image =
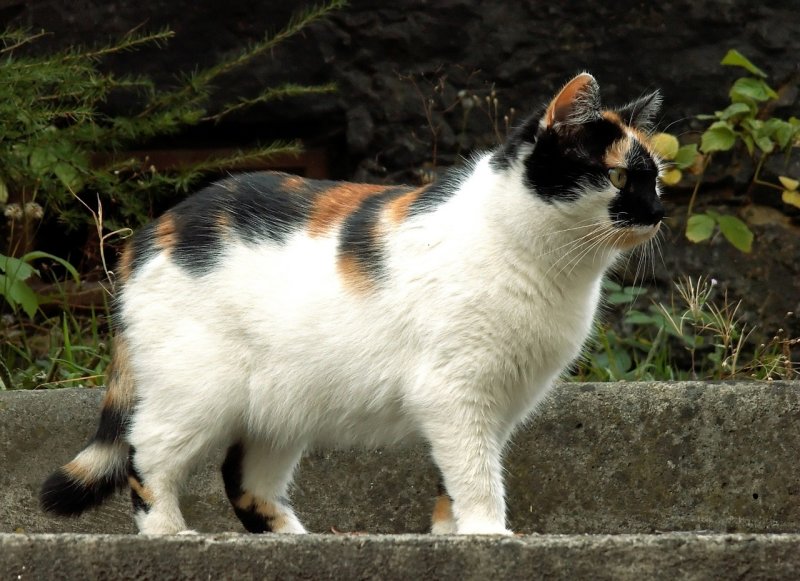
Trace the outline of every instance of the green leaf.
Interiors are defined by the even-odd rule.
[[[658,324],[658,320],[655,320],[653,316],[643,312],[639,311],[632,310],[626,314],[625,321],[627,323],[635,325],[639,325]]]
[[[685,169],[690,167],[694,164],[698,154],[698,148],[697,144],[691,144],[680,147],[673,161],[679,169]]]
[[[686,230],[686,238],[695,243],[701,242],[710,238],[714,230],[715,220],[706,214],[694,214],[688,219]]]
[[[760,79],[746,77],[737,79],[734,83],[729,93],[731,100],[735,102],[742,101],[746,103],[752,101],[761,102],[777,98],[777,93],[764,82]]]
[[[735,66],[741,67],[745,69],[749,72],[763,78],[767,77],[766,73],[756,66],[748,59],[738,51],[734,49],[730,49],[723,58],[721,62],[722,65]]]
[[[20,278],[12,279],[4,275],[0,274],[0,292],[5,297],[7,301],[13,308],[20,304],[28,317],[33,318],[39,306],[39,299],[35,292]]]
[[[736,134],[730,125],[727,122],[721,121],[711,125],[709,129],[704,132],[701,138],[701,150],[705,153],[710,153],[716,151],[726,151],[731,149],[735,143],[736,139]]]
[[[755,136],[755,144],[765,153],[770,153],[774,150],[775,144],[770,137],[765,135]]]
[[[10,280],[25,280],[34,274],[39,274],[28,262],[24,257],[20,259],[3,255],[0,255],[0,270],[6,273]]]
[[[792,139],[795,133],[796,129],[788,122],[778,118],[770,118],[764,122],[764,129],[767,134],[771,136],[781,149],[785,149]]]
[[[626,304],[634,301],[636,297],[622,292],[614,292],[609,294],[606,298],[606,302],[613,305]]]
[[[752,248],[753,234],[746,224],[737,217],[727,215],[723,215],[717,219],[719,223],[721,232],[732,245],[743,252],[750,252]]]
[[[622,286],[615,282],[611,280],[605,279],[602,284],[603,289],[610,292],[622,292]]]
[[[722,111],[719,112],[719,117],[723,120],[728,120],[734,117],[745,114],[750,115],[755,113],[754,109],[749,103],[737,102],[731,104]]]

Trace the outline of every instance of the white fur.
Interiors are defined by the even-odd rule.
[[[374,291],[353,291],[336,271],[337,229],[316,239],[298,231],[282,246],[268,241],[253,247],[231,240],[219,267],[201,278],[193,278],[162,253],[143,266],[123,290],[122,312],[139,398],[128,440],[136,449],[137,468],[157,501],[138,523],[142,532],[178,532],[186,528],[177,506],[177,496],[193,465],[209,453],[242,438],[258,447],[257,466],[246,485],[266,501],[285,496],[296,462],[306,447],[380,446],[417,436],[427,440],[452,498],[457,533],[507,534],[501,455],[515,427],[525,420],[565,367],[577,357],[591,327],[600,296],[601,277],[620,252],[613,245],[607,208],[614,189],[584,196],[579,201],[549,205],[523,187],[519,166],[500,172],[491,167],[487,157],[477,160],[455,195],[434,210],[414,216],[398,225],[385,221],[387,274]],[[290,524],[286,532],[305,532],[288,507]]]

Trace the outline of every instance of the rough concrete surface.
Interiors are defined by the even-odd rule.
[[[590,535],[505,537],[437,537],[414,535],[312,535],[299,538],[281,535],[254,536],[238,535],[155,537],[112,535],[0,535],[0,578],[9,580],[116,579],[316,579],[363,579],[468,580],[549,578],[615,580],[795,579],[800,566],[800,535],[696,535],[673,533],[662,535]]]
[[[664,531],[699,531],[765,533],[800,531],[800,467],[796,459],[800,444],[800,382],[746,383],[688,383],[566,384],[556,387],[530,424],[515,437],[506,458],[510,526],[520,533],[644,533]],[[77,519],[46,518],[38,509],[36,495],[41,482],[51,470],[72,458],[94,431],[102,390],[74,389],[53,391],[0,393],[0,532],[51,533],[57,532],[134,533],[126,495],[121,494],[98,510]],[[299,468],[292,500],[310,531],[367,531],[371,533],[425,532],[438,476],[421,444],[398,450],[317,452],[307,457]],[[212,458],[191,482],[184,501],[188,525],[205,532],[242,531],[226,502],[217,468],[222,458]],[[526,542],[510,540],[512,550],[533,551]],[[99,541],[115,547],[128,546],[112,539]],[[53,538],[45,543],[54,546],[63,541]]]

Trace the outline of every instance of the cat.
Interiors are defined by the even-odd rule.
[[[415,436],[427,442],[442,479],[430,526],[433,533],[508,534],[501,456],[508,440],[558,378],[579,355],[594,323],[604,273],[628,250],[655,237],[664,216],[659,179],[663,166],[647,140],[662,99],[657,91],[616,110],[601,109],[598,83],[584,72],[567,83],[543,109],[520,124],[496,150],[477,156],[467,168],[452,171],[437,183],[417,188],[319,181],[270,172],[228,177],[182,202],[134,235],[120,256],[114,349],[97,434],[73,460],[55,471],[41,487],[42,509],[61,515],[79,514],[128,484],[140,533],[165,534],[188,532],[177,502],[181,486],[195,465],[215,450],[227,449],[222,468],[226,493],[244,527],[251,532],[305,533],[287,498],[293,470],[309,447],[384,446]]]

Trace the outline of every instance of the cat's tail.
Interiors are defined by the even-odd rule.
[[[102,403],[99,425],[94,436],[85,448],[72,460],[52,473],[43,484],[40,493],[40,504],[44,511],[67,516],[76,516],[88,509],[98,505],[127,482],[127,460],[129,447],[125,438],[134,403],[134,384],[130,366],[127,344],[122,336],[118,336],[114,341],[112,360],[106,372],[108,390]]]

